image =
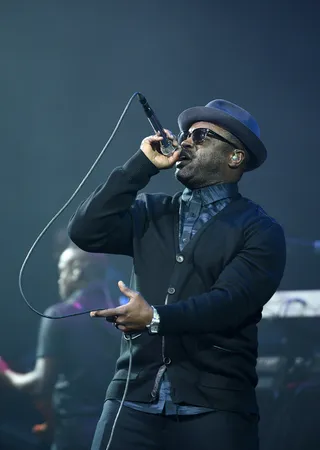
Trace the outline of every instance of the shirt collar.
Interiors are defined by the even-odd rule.
[[[201,202],[202,205],[206,205],[217,202],[217,201],[231,197],[235,197],[238,193],[238,187],[237,183],[222,183],[218,184],[212,185],[199,189],[192,190],[188,188],[185,188],[182,194],[181,199],[183,202],[187,202],[191,200]]]

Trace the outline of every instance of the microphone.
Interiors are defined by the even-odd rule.
[[[140,102],[149,121],[156,134],[158,131],[163,139],[160,144],[160,150],[162,154],[166,156],[170,156],[178,148],[173,146],[171,141],[168,138],[162,126],[151,107],[149,105],[145,97],[140,93],[138,93],[138,97]]]

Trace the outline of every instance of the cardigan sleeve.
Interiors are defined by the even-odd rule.
[[[224,269],[210,291],[203,294],[185,299],[173,304],[156,307],[160,316],[159,334],[207,333],[232,329],[242,325],[247,319],[260,312],[262,307],[272,296],[278,287],[282,278],[285,266],[286,254],[286,248],[284,234],[280,225],[268,220],[251,234],[244,247]]]
[[[122,167],[116,168],[111,174],[105,184],[101,185],[84,201],[80,205],[70,220],[68,228],[69,238],[82,250],[89,252],[119,254],[132,256],[133,250],[133,230],[134,226],[141,229],[146,226],[147,214],[145,202],[137,197],[138,191],[146,186],[152,176],[160,172],[140,150]]]

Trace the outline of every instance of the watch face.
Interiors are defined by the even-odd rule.
[[[157,334],[158,332],[158,324],[151,324],[149,327],[149,333],[152,334]]]
[[[151,334],[155,334],[159,332],[158,331],[160,321],[160,317],[155,308],[153,306],[153,317],[151,323],[146,327],[149,329],[149,333]]]

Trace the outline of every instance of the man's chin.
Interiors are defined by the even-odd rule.
[[[192,171],[188,170],[188,168],[186,164],[185,166],[181,167],[177,167],[175,172],[175,176],[177,180],[181,183],[186,186],[188,186],[188,181],[192,179]]]

